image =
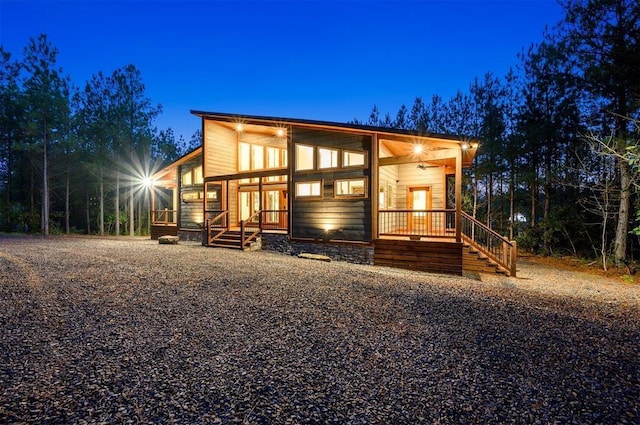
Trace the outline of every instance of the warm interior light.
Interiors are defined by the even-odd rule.
[[[420,144],[415,144],[413,150],[415,154],[421,154],[423,150],[423,146]]]

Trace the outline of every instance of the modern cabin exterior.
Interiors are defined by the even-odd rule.
[[[464,213],[461,207],[462,169],[471,165],[479,142],[453,136],[329,122],[196,111],[191,112],[202,119],[202,145],[155,174],[152,202],[152,239],[164,235],[179,235],[181,239],[201,240],[205,246],[246,248],[259,247],[294,254],[305,252],[325,255],[340,260],[462,275],[463,269],[481,269],[483,262],[491,262],[495,270],[515,276],[515,243],[505,239]],[[478,262],[465,255],[469,252],[479,258]]]

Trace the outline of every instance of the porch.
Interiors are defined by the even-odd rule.
[[[371,243],[374,249],[373,264],[425,271],[453,274],[460,274],[464,271],[492,271],[512,276],[516,274],[517,247],[515,241],[510,241],[464,212],[460,214],[460,239],[456,239],[456,210],[379,210],[378,215],[378,233]],[[205,212],[206,245],[247,250],[253,249],[263,233],[274,233],[289,234],[288,224],[289,218],[289,210],[259,210],[236,226],[230,225],[229,210],[209,210]],[[315,242],[334,243],[345,242],[331,239],[331,233],[325,233]]]

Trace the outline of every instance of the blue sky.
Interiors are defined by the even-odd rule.
[[[517,53],[532,43],[541,41],[545,26],[554,26],[562,17],[562,10],[555,0],[364,1],[360,0],[326,1],[153,1],[149,0],[125,1],[53,1],[0,0],[0,44],[18,58],[30,38],[44,32],[59,50],[58,64],[80,87],[98,70],[109,74],[115,69],[132,63],[140,70],[151,102],[162,104],[163,113],[156,122],[160,129],[170,127],[187,139],[200,125],[198,118],[190,115],[189,109],[345,122],[356,118],[366,120],[375,103],[383,113],[395,114],[403,103],[410,107],[415,97],[421,96],[427,101],[435,93],[447,99],[460,90],[466,91],[474,78],[489,72],[501,76],[518,63]]]

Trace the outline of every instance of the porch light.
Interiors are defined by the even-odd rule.
[[[423,146],[420,144],[416,144],[415,146],[414,144],[413,150],[415,154],[421,154],[423,151]]]
[[[284,137],[285,133],[284,129],[282,128],[277,128],[276,132],[276,136],[280,138]]]
[[[462,150],[466,150],[470,148],[472,146],[467,142],[463,142],[461,145]]]
[[[240,133],[244,131],[244,127],[242,123],[237,123],[235,127],[235,130]]]
[[[152,179],[150,177],[146,176],[141,179],[141,183],[145,188],[149,188],[154,185],[154,183]]]

